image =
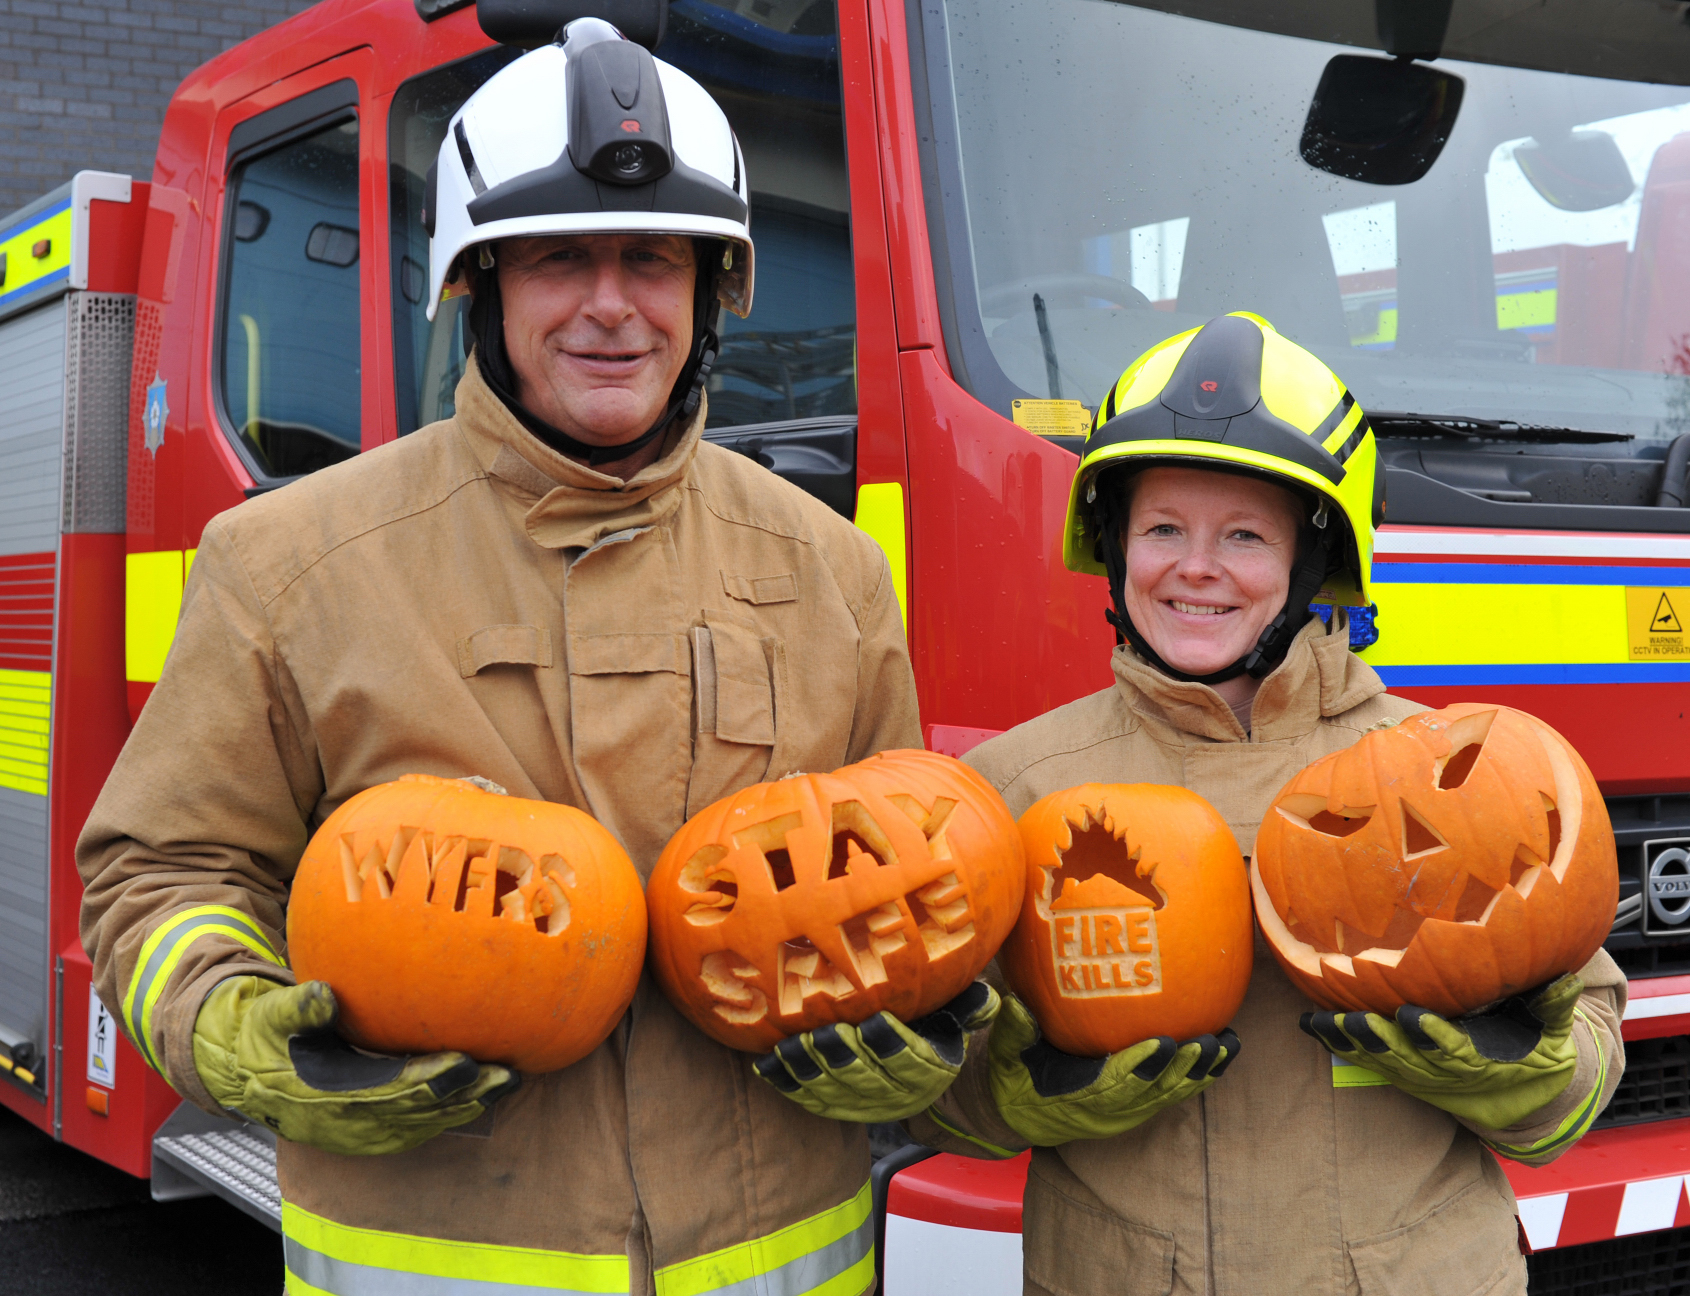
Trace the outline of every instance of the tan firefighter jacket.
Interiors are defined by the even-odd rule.
[[[798,770],[828,770],[886,748],[920,746],[913,678],[887,560],[872,541],[829,509],[741,456],[700,441],[704,412],[627,483],[567,461],[531,438],[470,368],[457,390],[457,417],[242,505],[205,527],[166,668],[93,811],[77,849],[86,891],[81,927],[101,996],[180,1093],[211,1108],[191,1061],[191,1030],[204,995],[223,978],[250,973],[282,980],[287,884],[313,828],[356,792],[411,771],[488,777],[514,794],[582,807],[618,836],[644,877],[688,814],[749,783]],[[284,1142],[277,1151],[290,1291],[341,1294],[423,1290],[440,1296],[535,1288],[691,1296],[746,1289],[855,1295],[874,1283],[865,1128],[811,1116],[752,1074],[751,1057],[714,1044],[675,1013],[647,976],[618,1030],[583,1062],[526,1082],[482,1121],[401,1155],[347,1158]]]
[[[1580,1067],[1565,1093],[1519,1128],[1480,1133],[1356,1067],[1335,1067],[1333,1056],[1297,1028],[1300,1014],[1314,1007],[1284,977],[1258,932],[1253,978],[1234,1025],[1243,1045],[1238,1059],[1211,1088],[1119,1137],[1033,1150],[1024,1217],[1025,1291],[1043,1296],[1398,1296],[1524,1296],[1526,1285],[1511,1187],[1482,1138],[1512,1146],[1521,1159],[1543,1161],[1566,1147],[1608,1099],[1624,1068],[1619,1022],[1625,999],[1624,977],[1602,951],[1580,972],[1587,986],[1576,1031]],[[1386,694],[1376,673],[1348,650],[1347,625],[1338,615],[1333,632],[1312,621],[1256,695],[1248,734],[1212,688],[1169,680],[1126,650],[1115,651],[1116,686],[1060,708],[975,749],[967,759],[1001,790],[1016,815],[1050,792],[1088,781],[1178,783],[1213,802],[1248,855],[1263,811],[1286,780],[1313,760],[1353,744],[1370,726],[1424,709]],[[980,1141],[972,1144],[924,1114],[910,1123],[922,1142],[976,1156],[1026,1147],[998,1116],[987,1089],[981,1031],[961,1078],[935,1109],[940,1120]]]

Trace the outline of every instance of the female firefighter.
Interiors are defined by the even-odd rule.
[[[1621,1077],[1624,978],[1604,951],[1579,970],[1487,1014],[1450,1021],[1408,1006],[1396,1015],[1314,1013],[1258,939],[1254,974],[1233,1030],[1187,1042],[1153,1038],[1101,1060],[1065,1055],[1044,1041],[1028,1009],[1008,994],[991,1032],[975,1031],[960,1080],[909,1125],[922,1142],[979,1157],[1033,1149],[1024,1213],[1025,1291],[1073,1296],[1107,1292],[1524,1294],[1526,1278],[1510,1185],[1490,1152],[1535,1165],[1551,1160],[1585,1132]],[[1270,798],[1300,768],[1422,708],[1387,694],[1376,673],[1351,652],[1347,606],[1366,606],[1373,532],[1382,512],[1382,472],[1367,417],[1331,369],[1255,316],[1237,312],[1155,346],[1126,370],[1098,413],[1074,481],[1063,546],[1068,567],[1108,576],[1113,602],[1115,685],[1007,732],[969,755],[1018,815],[1045,794],[1089,781],[1182,784],[1213,802],[1247,852]],[[1310,615],[1313,599],[1335,605],[1329,625]]]

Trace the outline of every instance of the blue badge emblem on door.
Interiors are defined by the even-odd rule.
[[[146,390],[146,399],[143,413],[144,443],[147,450],[155,456],[164,441],[165,427],[169,411],[167,401],[167,382],[160,374]]]

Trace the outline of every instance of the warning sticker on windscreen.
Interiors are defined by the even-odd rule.
[[[1633,661],[1669,661],[1690,660],[1690,648],[1684,626],[1684,617],[1690,616],[1690,588],[1680,587],[1626,588],[1628,657]]]

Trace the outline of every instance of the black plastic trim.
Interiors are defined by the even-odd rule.
[[[309,92],[293,100],[236,124],[230,132],[226,170],[257,147],[273,148],[287,142],[299,134],[332,122],[335,117],[354,115],[360,103],[356,80],[343,79]]]
[[[824,503],[849,521],[855,517],[857,417],[853,414],[829,417],[713,428],[705,431],[704,440],[748,457]]]
[[[510,179],[473,199],[467,206],[471,220],[476,226],[507,219],[568,213],[652,211],[714,217],[743,223],[748,215],[745,201],[712,177],[676,160],[672,172],[651,183],[629,186],[611,185],[593,179],[576,168],[566,151],[554,164]]]
[[[418,15],[425,23],[434,21],[450,13],[471,6],[476,0],[413,0]]]
[[[910,1143],[890,1153],[874,1164],[871,1170],[871,1197],[874,1226],[875,1269],[880,1288],[884,1291],[884,1267],[886,1222],[890,1181],[899,1171],[938,1155],[937,1150]]]
[[[1534,530],[1538,529],[1681,534],[1690,533],[1690,509],[1625,506],[1503,502],[1476,495],[1407,469],[1387,468],[1387,523],[1395,524],[1439,525]]]

